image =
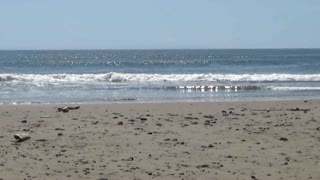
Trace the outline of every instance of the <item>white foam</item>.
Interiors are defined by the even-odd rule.
[[[82,82],[145,82],[167,82],[165,81],[174,82],[193,82],[204,81],[208,82],[223,81],[248,82],[249,81],[255,82],[272,81],[320,81],[320,74],[213,74],[209,73],[207,74],[140,74],[120,73],[110,72],[112,73],[94,74],[0,74],[0,81],[29,82],[44,83],[67,82],[75,82],[73,83]]]
[[[280,90],[289,91],[300,90],[298,91],[305,90],[320,90],[320,87],[289,87],[282,86],[278,87],[269,87],[270,89],[275,90]]]

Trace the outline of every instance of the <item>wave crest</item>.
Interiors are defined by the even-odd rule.
[[[141,74],[121,73],[109,72],[111,73],[95,74],[0,74],[0,82],[10,81],[19,82],[74,82],[72,83],[81,82],[110,82],[114,83],[125,82],[186,82],[197,82],[201,81],[208,82],[224,81],[243,82],[263,82],[292,81],[320,81],[320,74],[210,74],[212,73],[204,74]]]

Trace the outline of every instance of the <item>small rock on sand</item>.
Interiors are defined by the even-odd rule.
[[[30,137],[29,135],[25,133],[20,133],[22,134],[15,134],[14,137],[15,138],[17,142],[22,142],[27,140],[31,138]]]
[[[278,140],[284,141],[288,141],[288,139],[283,137],[282,137]]]

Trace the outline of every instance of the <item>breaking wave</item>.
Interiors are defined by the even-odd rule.
[[[314,81],[312,82],[320,81],[320,74],[210,74],[212,73],[204,74],[139,74],[123,73],[109,72],[111,73],[95,74],[0,74],[0,82],[12,82],[10,81],[19,82],[46,82],[50,83],[59,82],[69,82],[73,83],[80,82],[111,82],[115,83],[120,82],[183,82],[213,82],[222,81],[245,82],[269,82],[286,81],[290,82],[295,81]]]

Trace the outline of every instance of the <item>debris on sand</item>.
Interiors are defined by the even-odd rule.
[[[70,111],[68,110],[75,110],[80,108],[80,106],[70,107],[69,107],[65,106],[67,107],[58,108],[58,112],[62,112],[66,113]]]
[[[15,138],[17,142],[22,142],[27,140],[30,139],[30,135],[26,133],[23,133],[19,134],[15,134],[14,137]]]

